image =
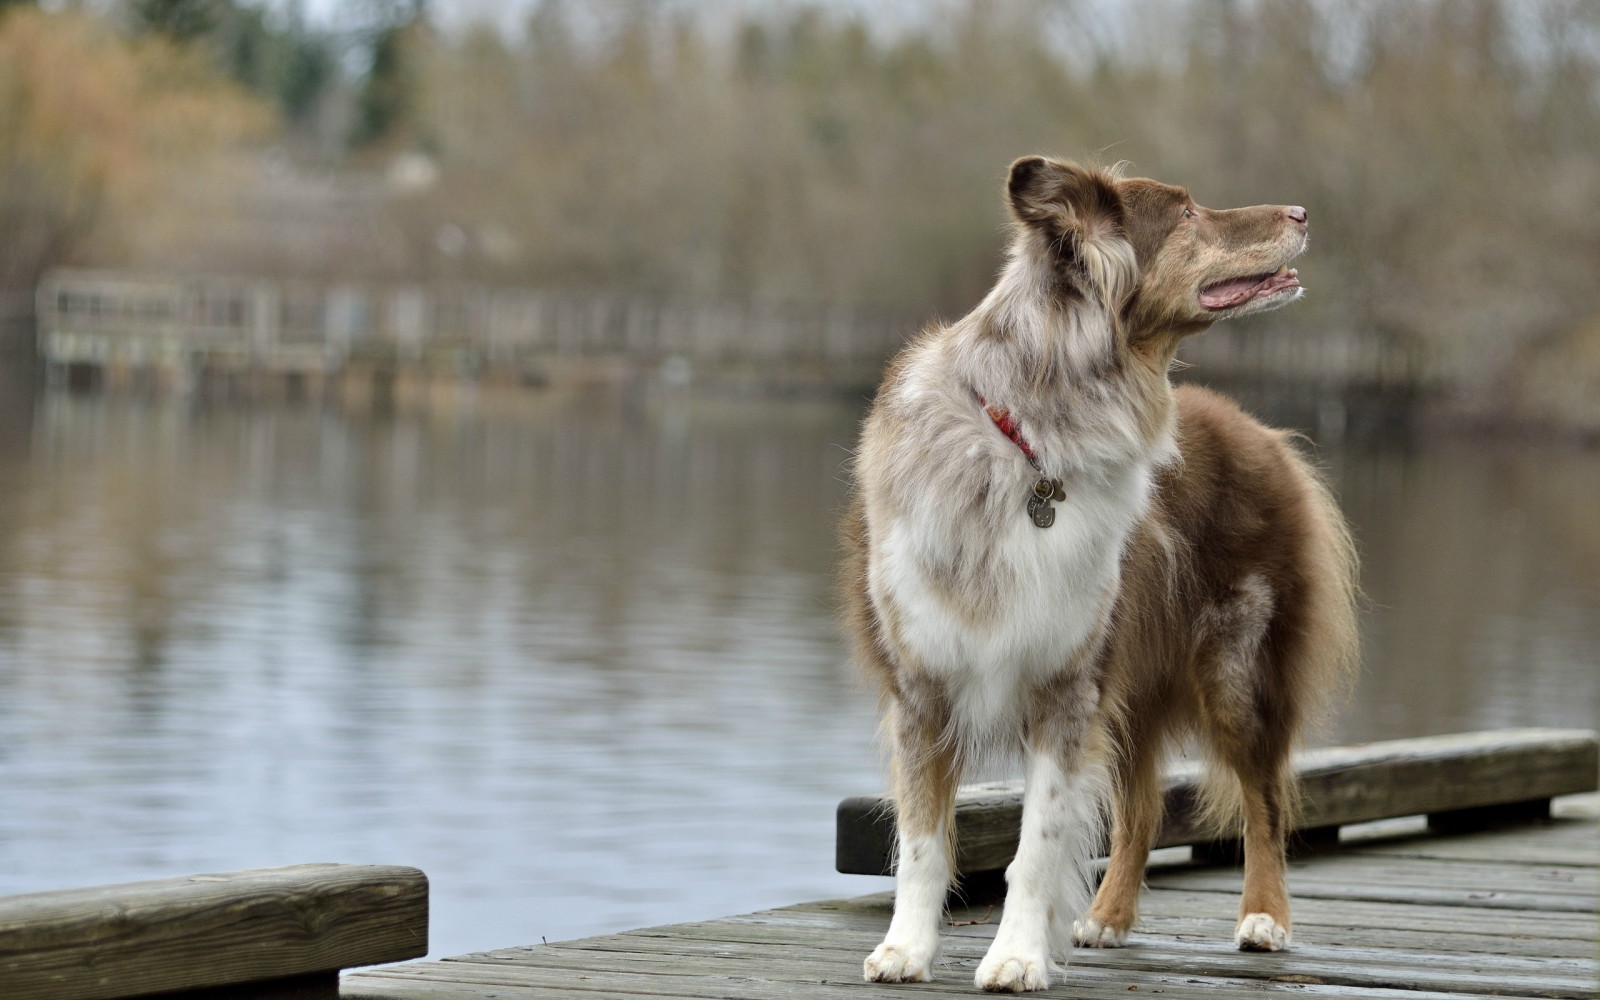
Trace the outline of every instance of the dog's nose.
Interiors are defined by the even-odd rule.
[[[1284,211],[1287,218],[1298,224],[1303,225],[1307,224],[1308,216],[1306,209],[1300,206],[1290,206]]]

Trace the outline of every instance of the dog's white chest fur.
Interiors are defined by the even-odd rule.
[[[918,499],[881,529],[870,569],[870,593],[881,614],[892,607],[897,627],[893,639],[909,662],[943,681],[948,689],[957,726],[967,739],[984,740],[1014,726],[1030,688],[1060,673],[1104,628],[1117,590],[1121,554],[1127,537],[1146,509],[1152,482],[1150,465],[1136,461],[1089,476],[1069,476],[1066,500],[1057,503],[1054,525],[1040,529],[1029,518],[1025,506],[1032,478],[1021,462],[1009,462],[1011,472],[995,477],[995,505],[981,512],[934,493]],[[950,584],[950,566],[974,564],[974,545],[985,545],[979,568],[968,575],[959,590]],[[962,524],[961,519],[982,516],[988,524]]]

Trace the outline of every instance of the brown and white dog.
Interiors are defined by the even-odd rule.
[[[1307,245],[1307,214],[1301,207],[1202,208],[1181,188],[1033,156],[1011,166],[1007,192],[1015,226],[1008,259],[993,290],[967,317],[925,333],[893,361],[861,432],[852,505],[844,526],[846,615],[859,658],[882,685],[898,818],[897,896],[888,935],[864,962],[868,981],[930,980],[952,871],[952,799],[964,767],[994,753],[1021,753],[1027,776],[1021,836],[996,937],[974,978],[989,991],[1041,990],[1070,944],[1121,946],[1133,922],[1147,854],[1160,818],[1160,765],[1169,741],[1194,737],[1214,766],[1207,804],[1220,824],[1243,822],[1246,873],[1235,940],[1240,949],[1282,950],[1291,938],[1283,852],[1294,796],[1288,754],[1309,717],[1355,663],[1355,557],[1345,525],[1324,485],[1288,440],[1209,391],[1172,387],[1167,375],[1180,341],[1218,320],[1278,307],[1302,294],[1291,262]],[[1086,915],[1086,867],[1101,834],[1102,802],[1115,793],[1110,866]]]

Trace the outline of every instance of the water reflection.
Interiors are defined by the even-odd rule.
[[[435,877],[436,951],[451,952],[722,912],[855,889],[860,881],[830,874],[832,806],[839,796],[878,785],[871,719],[835,642],[829,612],[830,520],[854,415],[838,409],[689,407],[645,413],[599,398],[513,419],[361,418],[303,410],[244,411],[52,394],[41,399],[33,438],[8,460],[0,559],[0,889],[23,890],[158,874],[325,859],[418,864]]]
[[[1363,581],[1374,607],[1367,621],[1368,656],[1357,704],[1346,714],[1343,728],[1353,739],[1512,725],[1596,726],[1600,711],[1600,521],[1600,452],[1527,444],[1444,441],[1422,446],[1400,442],[1353,447],[1338,455],[1337,470],[1343,504],[1357,526],[1364,557]]]
[[[248,408],[40,392],[0,391],[0,892],[317,860],[417,864],[433,876],[435,954],[550,939],[877,888],[878,882],[831,874],[832,807],[840,796],[879,787],[871,708],[845,663],[829,612],[832,524],[857,415],[850,405],[723,403],[559,396],[376,416],[286,406]],[[1372,602],[1367,677],[1334,738],[1363,739],[1499,725],[1594,725],[1600,703],[1592,650],[1600,634],[1600,455],[1553,449],[1355,445],[1327,456],[1362,538]]]

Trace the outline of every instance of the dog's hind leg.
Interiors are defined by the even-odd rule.
[[[885,982],[930,981],[937,954],[946,898],[953,875],[952,841],[954,796],[959,774],[959,760],[946,731],[948,713],[926,702],[912,703],[902,699],[895,704],[890,722],[897,824],[896,890],[893,917],[883,942],[866,958],[863,968],[866,981]]]
[[[1065,955],[1071,945],[1070,923],[1087,901],[1087,866],[1101,832],[1101,810],[1108,782],[1107,743],[1094,708],[1096,697],[1087,679],[1072,684],[1078,709],[1066,718],[1049,718],[1030,736],[1022,823],[1017,853],[1006,873],[1008,888],[1003,915],[995,939],[975,973],[975,984],[986,991],[1021,992],[1049,988],[1052,954]]]
[[[1287,948],[1291,940],[1290,904],[1285,876],[1285,848],[1292,773],[1288,767],[1288,747],[1280,753],[1269,751],[1246,765],[1233,767],[1241,785],[1243,811],[1244,881],[1235,940],[1238,949],[1250,951],[1279,951]]]
[[[1244,883],[1234,943],[1242,950],[1279,952],[1290,945],[1290,909],[1285,877],[1286,836],[1293,802],[1293,773],[1288,759],[1299,721],[1296,692],[1274,658],[1294,655],[1294,640],[1284,633],[1272,591],[1261,577],[1253,575],[1242,580],[1230,601],[1217,604],[1211,617],[1210,680],[1199,687],[1205,726],[1213,753],[1237,778],[1243,822]]]
[[[1114,783],[1116,796],[1108,867],[1088,912],[1074,924],[1074,943],[1086,947],[1122,947],[1137,916],[1138,901],[1150,848],[1163,811],[1159,775],[1159,741],[1143,732],[1118,740],[1122,747],[1115,771]]]

